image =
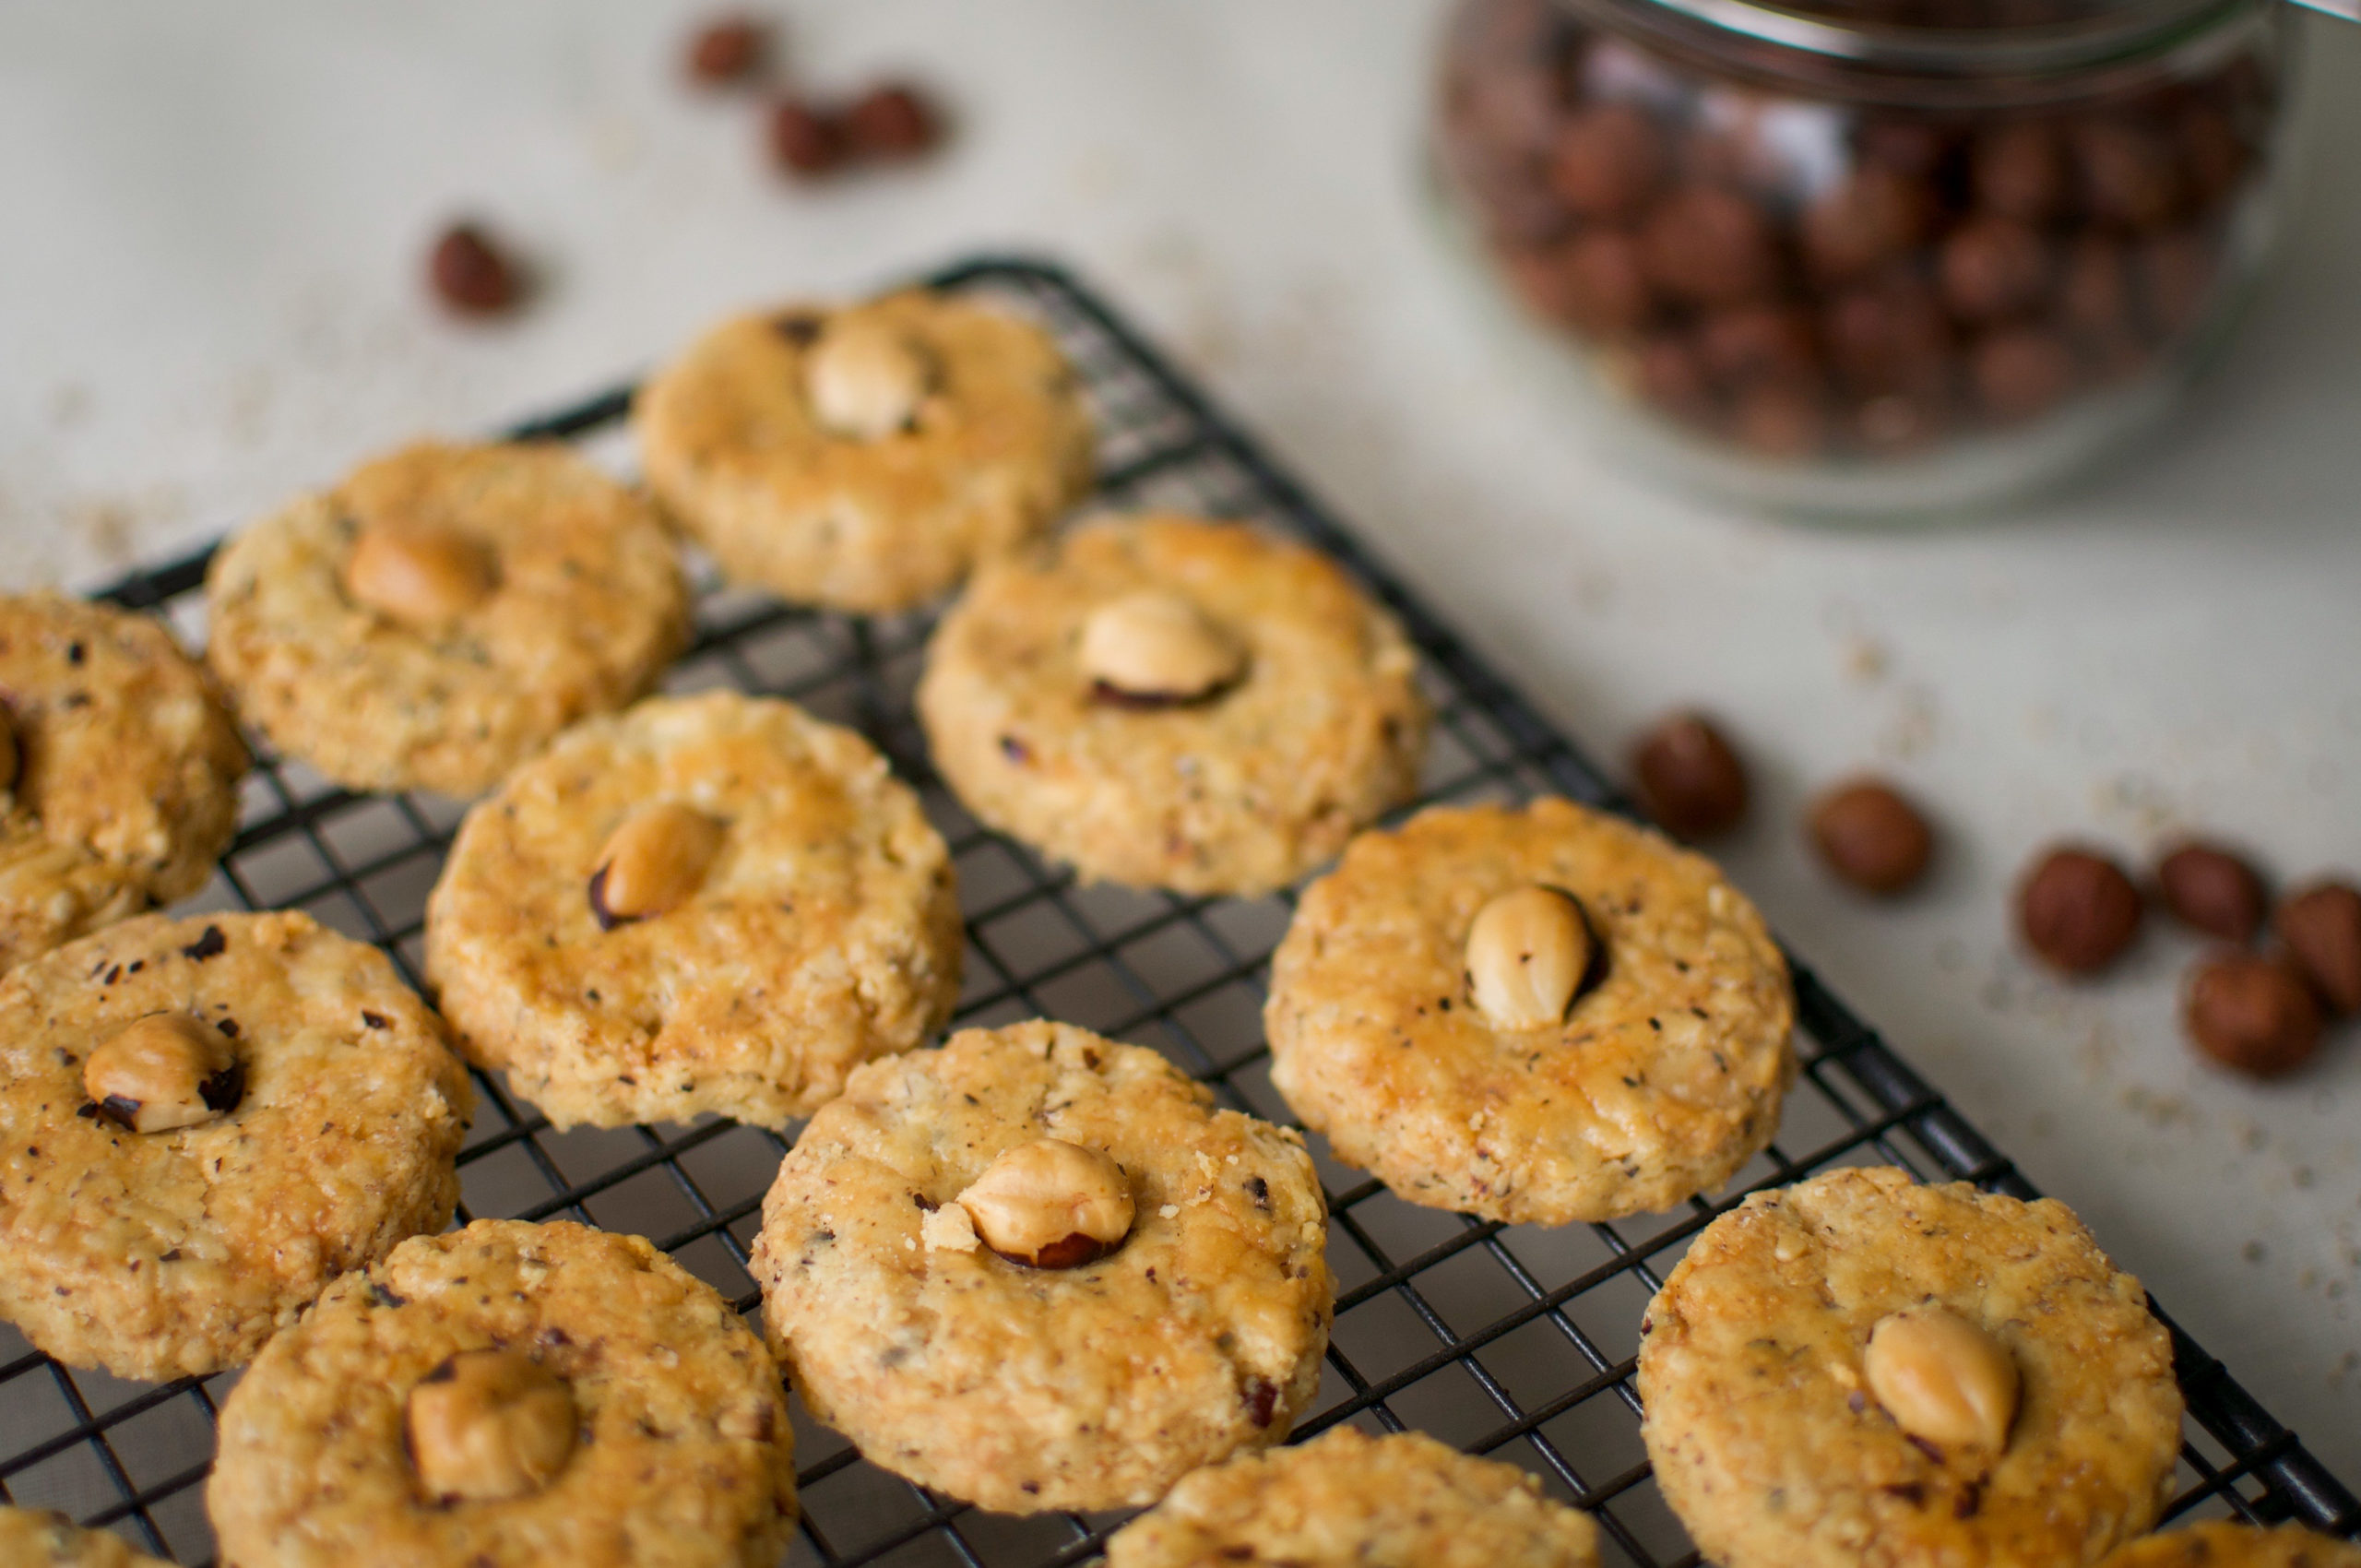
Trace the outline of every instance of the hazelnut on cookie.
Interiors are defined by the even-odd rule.
[[[670,534],[649,503],[575,454],[552,444],[419,445],[363,465],[331,491],[304,497],[232,539],[208,571],[208,657],[249,719],[279,749],[359,790],[423,789],[459,798],[481,794],[576,719],[621,707],[645,692],[688,641],[689,600]]]
[[[643,1240],[570,1224],[482,1219],[457,1231],[408,1241],[374,1266],[341,1277],[301,1321],[274,1338],[221,1408],[218,1457],[205,1496],[224,1562],[241,1568],[346,1568],[354,1563],[468,1563],[488,1568],[773,1568],[788,1547],[797,1515],[791,1424],[777,1368],[758,1336],[724,1298]]]
[[[384,954],[292,912],[137,918],[51,952],[0,979],[0,1313],[58,1360],[151,1380],[238,1367],[341,1272],[374,1262],[404,1238],[447,1223],[459,1193],[454,1162],[469,1120],[473,1093],[438,1019],[399,980]]]
[[[974,567],[1038,536],[1089,489],[1095,438],[1074,374],[1048,332],[1010,314],[922,290],[836,308],[803,306],[732,319],[715,327],[643,388],[633,410],[645,468],[657,496],[734,579],[769,588],[789,600],[860,612],[889,612],[928,602],[956,586]]]
[[[89,931],[199,891],[234,834],[247,754],[214,681],[155,618],[48,593],[0,598],[0,971]]]
[[[1637,1368],[1645,1443],[1665,1497],[1706,1557],[1729,1568],[1823,1568],[1945,1562],[2092,1563],[2153,1526],[2170,1493],[2183,1410],[2167,1330],[2149,1312],[2139,1282],[2114,1266],[2064,1205],[1984,1194],[1968,1184],[1919,1185],[1904,1170],[1838,1169],[1780,1191],[1757,1193],[1701,1232],[1647,1309]]]
[[[1240,523],[1159,515],[1100,519],[1071,530],[1051,548],[987,568],[934,632],[915,700],[938,768],[975,815],[1094,879],[1186,892],[1260,896],[1290,883],[1338,852],[1351,834],[1414,792],[1430,716],[1416,683],[1416,655],[1395,622],[1320,552]]]
[[[1038,1022],[957,1033],[945,1046],[867,1064],[811,1121],[771,1187],[752,1262],[772,1341],[813,1413],[848,1434],[873,1465],[1003,1513],[1105,1509],[1150,1503],[1184,1473],[1239,1451],[1276,1443],[1315,1394],[1333,1308],[1323,1197],[1298,1134],[1211,1104],[1211,1095],[1156,1053],[1060,1024]]]
[[[957,993],[963,942],[950,854],[910,790],[864,739],[785,702],[722,691],[649,700],[570,731],[466,815],[426,909],[426,976],[469,1060],[497,1070],[559,1126],[687,1120],[707,1111],[778,1128],[836,1095],[854,1064],[921,1044],[947,1021]]]
[[[1711,863],[1644,827],[1551,797],[1522,806],[1432,807],[1400,827],[1357,837],[1335,870],[1308,888],[1274,957],[1265,1020],[1274,1085],[1309,1128],[1326,1134],[1338,1158],[1370,1170],[1407,1201],[1515,1223],[1562,1224],[1663,1210],[1719,1186],[1771,1141],[1793,1073],[1793,1000],[1785,962],[1759,914]]]

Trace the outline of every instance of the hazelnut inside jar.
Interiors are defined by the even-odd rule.
[[[2287,113],[2284,9],[2255,0],[1462,0],[1443,35],[1432,145],[1439,184],[1525,332],[1572,348],[1608,418],[1602,445],[1754,504],[1814,515],[1896,515],[1981,505],[2058,480],[2161,415],[2223,331],[2262,262]]]

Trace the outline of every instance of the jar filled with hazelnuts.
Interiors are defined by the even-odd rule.
[[[2289,24],[2274,0],[1461,0],[1443,34],[1432,152],[1447,208],[1518,308],[1517,335],[1572,347],[1576,384],[1607,410],[1615,449],[1748,502],[1809,515],[1877,518],[1974,509],[2056,482],[2159,419],[2227,331],[2270,249],[2289,121]]]

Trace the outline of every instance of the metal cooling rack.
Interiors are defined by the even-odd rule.
[[[1665,1216],[1563,1229],[1513,1228],[1414,1207],[1323,1156],[1338,1290],[1335,1336],[1309,1434],[1343,1420],[1375,1429],[1411,1427],[1524,1466],[1598,1518],[1608,1559],[1658,1568],[1696,1559],[1653,1483],[1638,1435],[1634,1360],[1643,1306],[1695,1232],[1747,1192],[1846,1163],[1890,1163],[2027,1197],[2035,1191],[2008,1161],[1798,963],[1795,969],[1804,1068],[1775,1143],[1719,1201]],[[1268,1079],[1259,1024],[1266,958],[1287,921],[1289,900],[1196,899],[1086,886],[973,822],[935,779],[908,703],[931,617],[856,620],[789,609],[756,595],[713,588],[700,596],[697,642],[667,683],[673,691],[725,684],[781,695],[866,731],[915,785],[955,854],[969,941],[961,1026],[1047,1015],[1165,1051],[1240,1109],[1287,1120]],[[1100,501],[1253,517],[1303,536],[1337,557],[1399,616],[1424,656],[1424,679],[1438,717],[1420,802],[1513,799],[1551,790],[1599,806],[1630,809],[1610,783],[1360,548],[1335,519],[1104,304],[1062,272],[1030,261],[984,259],[938,274],[935,286],[987,293],[1047,323],[1084,374],[1102,432]],[[732,1123],[559,1134],[479,1074],[481,1108],[463,1154],[462,1216],[567,1217],[649,1236],[751,1313],[758,1301],[744,1267],[762,1198],[786,1142]],[[196,1563],[214,1550],[200,1502],[218,1408],[236,1375],[148,1386],[59,1367],[0,1324],[0,1497],[116,1528],[145,1549]],[[242,829],[199,907],[295,907],[386,950],[414,983],[420,969],[421,910],[460,809],[433,797],[355,795],[326,785],[301,765],[263,755],[247,785]],[[1121,1515],[1012,1518],[967,1509],[871,1467],[797,1407],[803,1523],[790,1563],[1060,1565],[1086,1562]],[[2190,1414],[2172,1514],[2301,1521],[2343,1535],[2361,1529],[2355,1496],[2177,1326],[2174,1348]],[[194,641],[202,626],[202,556],[131,576],[104,597],[167,615]],[[621,423],[628,388],[520,427],[516,434],[601,442]]]

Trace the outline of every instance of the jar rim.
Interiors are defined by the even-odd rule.
[[[1641,25],[1645,31],[1673,30],[1746,41],[1852,68],[1928,77],[2039,79],[2143,62],[2206,38],[2229,23],[2260,13],[2262,0],[2134,0],[2066,20],[1959,29],[1852,21],[1766,0],[1558,0],[1566,9]]]

